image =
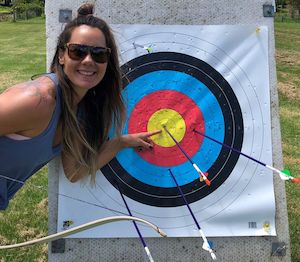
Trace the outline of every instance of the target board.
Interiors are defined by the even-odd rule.
[[[158,130],[163,132],[152,137],[153,149],[141,152],[130,147],[119,152],[116,157],[97,174],[96,184],[92,187],[88,181],[73,184],[68,182],[61,169],[59,183],[58,230],[63,230],[64,221],[71,221],[74,226],[103,217],[128,213],[118,190],[122,192],[133,215],[149,220],[167,232],[168,236],[179,237],[198,236],[197,228],[170,173],[173,173],[199,223],[207,236],[240,236],[275,235],[275,204],[273,188],[273,174],[250,160],[207,138],[203,134],[266,163],[272,164],[271,131],[268,56],[268,27],[244,26],[114,25],[114,30],[120,50],[120,58],[123,75],[123,97],[127,110],[127,120],[123,133],[128,134]],[[80,233],[73,237],[137,237],[136,232],[131,222],[120,223]],[[207,186],[201,179],[189,160],[164,128],[168,130],[193,162],[205,173],[211,182],[211,186]],[[140,225],[141,233],[146,237],[157,237],[150,229]]]

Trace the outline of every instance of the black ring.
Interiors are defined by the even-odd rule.
[[[238,100],[231,87],[221,74],[208,64],[200,59],[181,53],[167,52],[157,52],[138,57],[128,62],[122,66],[123,78],[123,88],[125,89],[128,84],[139,77],[154,71],[163,70],[179,71],[190,75],[197,79],[208,87],[217,100],[222,111],[225,124],[225,137],[223,142],[241,151],[243,140],[244,130],[242,112]],[[101,169],[102,172],[109,182],[117,188],[114,181],[116,179],[124,194],[130,198],[142,203],[153,206],[164,207],[174,207],[184,205],[184,202],[177,188],[162,188],[149,185],[137,180],[128,173],[120,164],[115,157],[110,163]],[[239,155],[223,147],[216,161],[208,170],[211,186],[209,187],[197,179],[192,182],[181,187],[189,203],[197,201],[208,195],[218,188],[230,175],[238,160]]]

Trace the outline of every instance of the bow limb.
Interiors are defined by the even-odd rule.
[[[104,218],[97,220],[93,221],[70,229],[62,232],[57,233],[38,239],[32,240],[25,242],[16,244],[0,246],[0,250],[16,248],[23,247],[35,244],[39,244],[47,242],[56,240],[76,233],[92,228],[98,226],[114,222],[123,221],[134,221],[143,223],[149,226],[150,227],[162,236],[166,238],[167,234],[155,225],[143,219],[135,217],[129,216],[113,216],[111,217]]]

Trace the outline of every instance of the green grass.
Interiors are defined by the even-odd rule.
[[[36,18],[25,21],[11,22],[0,22],[0,92],[10,86],[16,83],[29,80],[32,75],[46,71],[45,24],[45,20],[41,18]],[[47,234],[47,192],[42,190],[36,189],[31,185],[44,185],[47,189],[47,168],[44,168],[29,180],[12,201],[7,210],[0,212],[0,243],[6,243],[21,242],[43,236]],[[0,251],[0,262],[31,262],[36,261],[38,262],[47,261],[47,245],[36,245],[29,248],[17,249],[4,251]]]
[[[300,171],[300,153],[299,149],[300,143],[300,23],[286,23],[276,22],[275,26],[277,62],[277,71],[279,86],[280,110],[280,116],[282,135],[282,139],[284,162],[286,166],[294,175],[299,177]],[[286,186],[288,209],[289,224],[292,253],[292,261],[300,261],[300,243],[299,239],[300,233],[300,207],[299,203],[300,199],[300,191],[299,186],[287,182]]]
[[[28,80],[33,74],[46,72],[46,53],[45,20],[41,18],[36,18],[25,21],[9,22],[0,22],[0,29],[0,82],[1,84],[0,91],[20,81]]]
[[[285,166],[295,175],[300,173],[300,155],[299,151],[300,129],[300,23],[285,23],[275,22],[278,79],[283,150]],[[46,58],[45,41],[45,30],[44,19],[36,18],[25,21],[13,23],[5,22],[0,23],[0,91],[14,84],[29,79],[31,75],[46,72],[45,63]],[[0,244],[23,241],[47,234],[47,192],[34,189],[31,185],[42,185],[47,186],[47,167],[34,176],[33,176],[17,194],[6,211],[0,213]],[[286,183],[289,223],[292,252],[292,261],[300,261],[300,243],[299,239],[300,231],[300,187],[291,183]],[[18,262],[47,261],[47,245],[38,245],[30,248],[5,251],[0,251],[0,262]]]
[[[27,241],[47,235],[47,221],[48,217],[47,212],[47,190],[40,190],[35,187],[37,185],[47,186],[47,168],[44,168],[29,180],[27,184],[22,188],[11,202],[7,210],[0,213],[0,242],[8,244],[11,243],[17,243]],[[40,262],[47,261],[47,252],[48,248],[46,243],[42,245],[35,245],[28,248],[24,248],[0,251],[0,261],[27,262],[36,261]]]
[[[0,5],[0,13],[12,13],[12,8],[10,7]]]

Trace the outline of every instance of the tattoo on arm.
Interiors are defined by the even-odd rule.
[[[47,94],[49,95],[46,95],[42,92],[41,87],[42,86],[46,84],[40,79],[35,79],[37,80],[31,81],[25,82],[25,83],[19,86],[17,86],[17,88],[21,89],[27,94],[30,96],[33,96],[41,98],[38,104],[39,105],[42,103],[47,103],[47,97],[49,96],[55,99],[55,90],[53,89],[48,89]],[[11,89],[7,89],[6,92],[10,90]]]

